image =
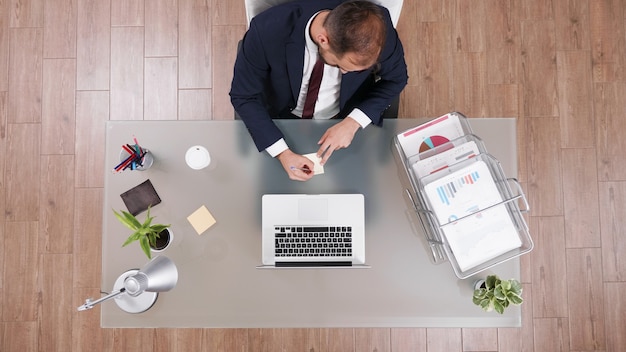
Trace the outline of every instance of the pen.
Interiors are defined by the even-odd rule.
[[[304,172],[308,174],[312,171],[307,167],[303,168],[294,167],[296,166],[291,166],[290,169],[293,170],[299,170]]]

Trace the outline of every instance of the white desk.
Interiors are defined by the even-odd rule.
[[[279,162],[264,153],[258,153],[241,121],[131,121],[107,123],[103,243],[102,290],[110,291],[117,277],[127,270],[143,266],[148,260],[136,243],[120,248],[129,233],[114,217],[112,209],[125,209],[119,194],[150,178],[163,202],[152,209],[158,223],[171,223],[175,236],[173,245],[163,253],[175,262],[179,271],[179,282],[172,291],[161,293],[155,305],[147,312],[140,314],[126,314],[112,302],[102,303],[101,323],[103,327],[512,327],[521,325],[520,307],[510,307],[504,315],[484,312],[471,302],[473,278],[459,281],[448,263],[433,265],[420,228],[411,224],[410,206],[404,195],[404,187],[392,154],[391,139],[397,132],[419,124],[426,120],[400,119],[386,120],[383,129],[372,126],[359,132],[349,148],[335,152],[325,167],[325,173],[307,182],[289,181]],[[255,268],[261,261],[260,206],[262,193],[364,193],[366,201],[366,260],[372,269],[294,269],[260,270]],[[507,176],[516,176],[516,132],[514,119],[471,119],[471,124],[475,133],[483,138],[489,151],[501,161]],[[337,121],[314,121],[280,120],[279,124],[292,148],[302,154],[317,151],[316,142],[327,127]],[[130,171],[114,174],[110,171],[119,161],[120,145],[131,142],[133,135],[154,154],[155,164],[147,171]],[[211,153],[215,168],[196,171],[186,166],[184,159],[185,152],[190,146],[203,144]],[[185,218],[202,205],[206,205],[218,223],[199,237]],[[496,273],[505,278],[519,278],[519,259],[513,259],[485,272]]]

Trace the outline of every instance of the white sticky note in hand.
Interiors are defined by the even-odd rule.
[[[309,159],[314,163],[314,167],[313,171],[314,175],[323,174],[324,172],[324,167],[320,164],[321,160],[322,159],[318,157],[316,153],[312,153],[303,155],[305,157]]]
[[[209,228],[216,223],[216,220],[206,207],[203,205],[189,216],[187,218],[190,223],[199,235],[201,234]]]

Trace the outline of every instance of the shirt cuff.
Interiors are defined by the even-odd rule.
[[[288,147],[286,143],[283,138],[282,138],[267,148],[265,149],[268,153],[270,156],[275,157],[279,154],[288,149]]]
[[[348,116],[354,120],[361,125],[362,129],[368,126],[372,121],[366,114],[356,107]]]

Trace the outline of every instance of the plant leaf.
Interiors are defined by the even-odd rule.
[[[497,277],[494,275],[488,275],[485,281],[486,288],[489,289],[493,289],[496,285]]]
[[[140,225],[136,218],[131,214],[121,210],[121,214],[114,210],[113,209],[114,214],[119,221],[128,228],[134,231],[138,228],[140,227]]]
[[[505,281],[501,281],[501,286],[505,292],[511,290],[511,282],[508,280],[503,280]]]
[[[505,300],[506,298],[506,296],[504,292],[503,291],[501,286],[497,286],[499,287],[496,287],[493,293],[494,297],[499,300]]]
[[[497,301],[495,301],[494,304],[494,308],[499,314],[503,314],[504,310],[504,308],[502,304],[501,304]]]
[[[517,295],[521,295],[522,291],[522,286],[520,282],[514,279],[511,279],[511,291],[516,293]]]
[[[507,296],[509,301],[513,304],[515,305],[519,305],[523,303],[523,301],[522,297],[518,295],[513,292],[509,292],[508,296]]]
[[[145,237],[141,237],[139,241],[140,243],[140,245],[143,251],[150,260],[151,258],[151,254],[148,238],[144,236]]]
[[[481,303],[479,304],[482,309],[486,311],[491,311],[493,308],[490,300],[489,299],[485,299],[479,302]]]

